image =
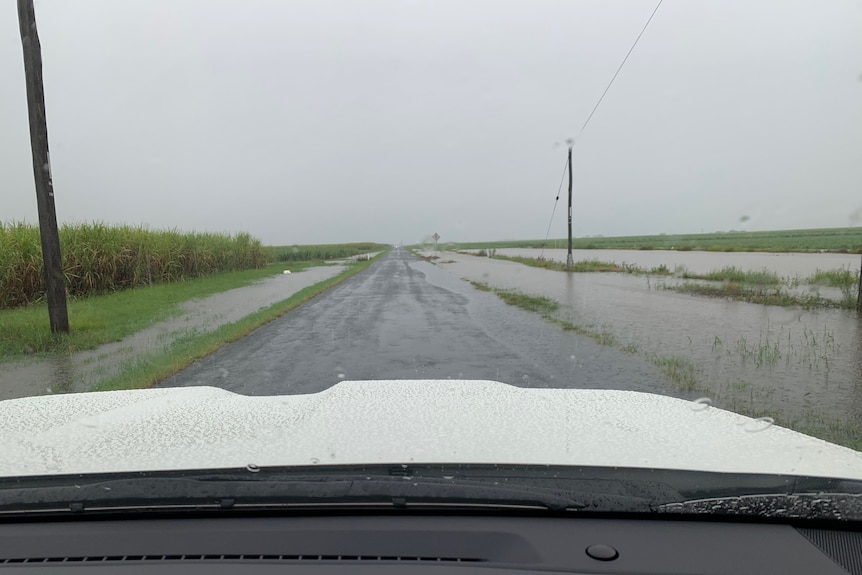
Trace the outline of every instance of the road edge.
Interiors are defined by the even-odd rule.
[[[178,339],[167,351],[146,354],[137,358],[121,368],[121,372],[91,387],[90,391],[108,391],[138,389],[151,387],[173,375],[197,361],[213,353],[225,345],[244,337],[248,334],[322,294],[350,278],[367,269],[391,251],[391,249],[380,253],[369,260],[357,262],[349,265],[345,270],[334,276],[302,289],[287,298],[229,324],[224,325],[208,333],[191,335]]]

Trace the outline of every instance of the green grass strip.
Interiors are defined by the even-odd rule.
[[[149,326],[180,313],[180,304],[191,299],[200,298],[250,284],[256,281],[280,274],[286,269],[296,272],[311,267],[323,265],[323,262],[294,262],[289,264],[277,263],[261,268],[215,274],[205,277],[119,291],[103,295],[71,299],[68,304],[71,333],[56,336],[50,332],[46,303],[42,303],[0,311],[0,362],[21,359],[28,356],[43,356],[58,352],[69,353],[96,348],[102,344],[118,341]]]

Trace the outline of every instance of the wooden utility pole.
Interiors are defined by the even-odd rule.
[[[568,244],[567,261],[566,265],[569,270],[574,266],[572,250],[572,152],[573,144],[570,140],[568,148]]]
[[[17,4],[20,34],[22,39],[31,145],[43,259],[43,270],[51,331],[55,333],[67,333],[69,329],[67,306],[50,165],[42,73],[41,48],[37,32],[33,0],[18,0]]]
[[[862,268],[860,268],[860,272],[859,283],[857,298],[857,314],[862,315]]]

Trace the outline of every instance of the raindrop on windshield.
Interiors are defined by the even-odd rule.
[[[337,376],[340,379],[345,379],[346,377],[347,376],[343,373],[338,373]]]
[[[745,428],[746,432],[758,432],[766,430],[774,424],[774,419],[771,417],[761,417],[746,423]]]
[[[254,464],[248,464],[246,467],[247,471],[254,473],[256,473],[260,471],[260,467]]]
[[[712,404],[712,400],[707,397],[701,397],[693,401],[691,407],[692,411],[703,411],[709,408]]]

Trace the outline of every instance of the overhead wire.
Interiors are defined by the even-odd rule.
[[[573,140],[571,140],[569,145],[573,148],[591,120],[611,87],[632,53],[662,4],[664,0],[658,0],[655,7],[615,72],[582,126]],[[547,242],[560,195],[565,174],[565,167],[563,173],[554,204],[545,239],[542,245],[542,251],[539,257],[543,256],[545,245]],[[568,159],[565,164],[568,166]]]
[[[563,183],[565,178],[566,170],[568,166],[568,158],[564,164],[564,166],[558,190],[554,204],[551,216],[547,230],[545,238],[542,245],[542,250],[539,257],[540,259],[543,257],[545,246],[547,242],[558,202],[561,192]]]
[[[654,9],[614,74],[578,133],[572,143],[573,147],[593,117],[614,82],[630,56],[663,2],[663,0],[659,0]]]

